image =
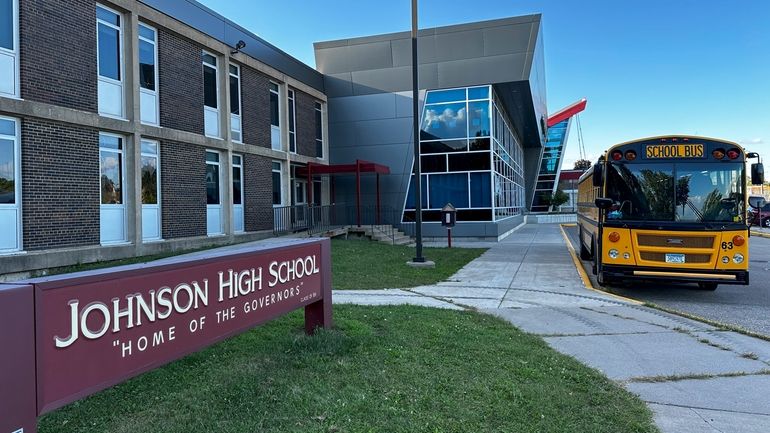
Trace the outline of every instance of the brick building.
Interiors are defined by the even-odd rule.
[[[328,162],[326,102],[321,74],[235,24],[192,1],[144,0],[58,0],[0,0],[0,275],[91,261],[150,254],[183,248],[256,239],[268,236],[273,230],[273,206],[305,203],[308,187],[304,179],[292,176],[300,165]],[[314,201],[329,200],[326,182],[315,185]]]

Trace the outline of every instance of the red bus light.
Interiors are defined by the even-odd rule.
[[[618,161],[622,159],[623,155],[621,151],[616,150],[616,151],[613,152],[611,156],[614,161]]]
[[[636,154],[634,151],[627,151],[625,154],[625,158],[629,161],[631,161],[635,160],[637,155]]]
[[[729,159],[736,159],[740,156],[740,152],[736,149],[732,149],[726,152]]]
[[[736,246],[740,246],[744,245],[745,241],[745,239],[744,237],[740,235],[737,235],[732,238],[732,240],[734,245]]]
[[[715,159],[719,160],[723,159],[725,155],[725,151],[722,149],[716,149],[712,151],[712,155]]]
[[[618,232],[611,232],[608,237],[609,240],[614,243],[619,241],[620,240],[620,236]]]

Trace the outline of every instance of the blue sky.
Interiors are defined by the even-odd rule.
[[[551,113],[583,97],[588,99],[587,110],[580,116],[587,155],[593,160],[611,144],[636,138],[674,133],[705,135],[740,142],[749,149],[770,157],[770,0],[646,0],[642,2],[623,0],[419,0],[419,21],[422,28],[542,12],[545,55],[548,109]],[[307,64],[315,66],[312,42],[410,30],[410,0],[259,0],[202,0],[204,4],[248,29]],[[565,169],[578,157],[577,130],[573,124],[565,158]]]

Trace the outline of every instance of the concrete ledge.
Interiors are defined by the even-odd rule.
[[[125,244],[106,246],[99,245],[69,248],[43,250],[17,253],[12,255],[0,256],[1,281],[12,281],[36,275],[44,275],[46,270],[61,267],[103,261],[107,261],[187,250],[210,246],[219,246],[261,240],[273,236],[271,231],[260,231],[227,236],[182,238],[138,244]]]

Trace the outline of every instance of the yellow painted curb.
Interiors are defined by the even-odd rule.
[[[606,291],[598,289],[593,286],[591,281],[583,266],[564,229],[567,225],[561,224],[560,229],[566,244],[568,251],[569,251],[577,270],[586,288],[593,291],[627,302],[637,305],[643,305],[643,302],[633,299],[610,293]]]
[[[751,236],[756,236],[766,238],[770,238],[770,234],[761,232],[753,231],[751,231]]]

